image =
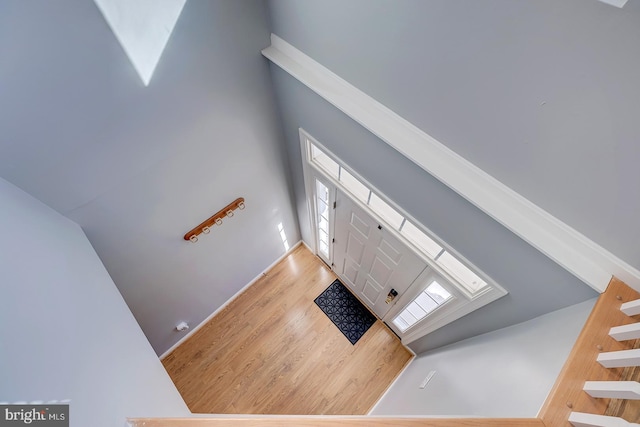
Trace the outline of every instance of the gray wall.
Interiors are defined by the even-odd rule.
[[[626,163],[636,155],[626,139],[631,125],[617,127],[623,138],[614,145],[594,146],[593,139],[577,140],[560,141],[558,124],[578,121],[566,104],[586,88],[578,77],[612,69],[597,61],[584,62],[592,47],[611,55],[636,44],[626,21],[635,17],[635,2],[622,11],[590,1],[553,2],[473,2],[271,1],[272,26],[265,2],[252,0],[188,1],[148,87],[144,87],[94,3],[83,0],[4,0],[0,7],[0,175],[81,225],[158,354],[182,337],[172,328],[183,319],[195,326],[284,252],[276,226],[282,221],[290,244],[300,239],[295,209],[303,215],[303,233],[307,238],[297,128],[303,126],[380,189],[511,292],[507,297],[435,333],[414,347],[419,351],[522,321],[594,296],[582,284],[278,70],[272,72],[280,98],[286,134],[283,138],[266,60],[259,53],[273,30],[537,203],[584,232],[579,222],[595,220],[592,232],[613,230],[616,241],[626,248],[637,237],[636,228],[617,233],[638,214],[631,199],[628,210],[594,211],[572,203],[587,191],[568,196],[563,191],[579,178],[590,192],[618,207],[622,194],[631,194],[638,171],[619,167],[614,174],[595,173],[603,164],[585,163],[585,170],[574,166],[591,158],[611,159],[611,149]],[[551,135],[538,140],[525,132],[531,93],[541,94],[531,64],[542,68],[540,56],[556,46],[553,65],[542,80],[572,90],[551,92],[556,98],[546,97],[546,121],[528,125]],[[186,231],[238,196],[247,198],[247,208],[194,246],[180,240]],[[623,84],[620,96],[632,96],[636,87],[625,87],[636,57],[628,55],[625,69],[614,68],[607,85]],[[632,101],[612,109],[616,123],[634,112]],[[625,36],[615,40],[583,38],[588,22],[597,34]],[[577,46],[568,57],[582,55],[568,72],[565,55],[570,40]],[[509,74],[504,61],[516,62],[520,74]],[[603,104],[575,101],[572,106],[602,108]],[[492,87],[491,106],[478,96]],[[562,208],[581,216],[580,221],[560,215]],[[525,37],[524,32],[537,29],[541,37]],[[596,127],[600,122],[589,115],[584,122]],[[526,52],[518,57],[523,63],[511,61],[513,52]],[[558,200],[562,207],[545,205],[547,199]],[[527,138],[509,139],[517,129]],[[428,63],[444,56],[452,61]],[[290,188],[289,161],[294,179]],[[559,160],[571,162],[561,170]],[[410,181],[411,193],[403,188]]]
[[[575,342],[596,300],[590,300],[513,326],[459,342],[455,344],[423,354],[414,359],[374,408],[371,415],[448,415],[494,417],[515,417],[528,418],[535,417],[551,389]],[[437,371],[424,390],[418,387],[431,370]]]
[[[446,326],[411,344],[411,348],[418,353],[479,334],[525,321],[549,312],[592,298],[597,293],[425,172],[274,65],[271,70],[282,113],[287,145],[293,172],[298,213],[302,226],[308,216],[305,206],[298,127],[302,127],[371,183],[470,261],[510,292],[506,296]],[[302,227],[304,238],[311,242],[308,227]]]
[[[622,10],[594,0],[480,0],[355,0],[343,1],[269,0],[273,32],[393,110],[505,184],[620,257],[640,269],[640,225],[639,169],[636,164],[640,156],[640,101],[638,74],[640,63],[640,0],[630,0]]]
[[[152,349],[98,257],[79,226],[0,178],[0,294],[0,402],[42,402],[70,400],[70,426],[123,426],[127,417],[187,417],[190,412]]]
[[[266,60],[259,51],[269,45],[269,19],[265,2],[252,0],[216,1],[188,1],[147,88],[143,84],[96,6],[89,0],[38,1],[34,0],[5,0],[0,5],[0,175],[81,225],[158,354],[184,336],[172,329],[183,319],[194,327],[285,252],[277,227],[282,222],[290,244],[300,239],[290,193],[288,168]],[[181,239],[186,232],[241,195],[248,206],[194,245]]]
[[[640,127],[633,118],[640,113],[640,88],[633,70],[640,68],[640,55],[635,47],[640,41],[640,2],[632,1],[622,10],[594,1],[403,1],[386,2],[365,0],[309,2],[297,0],[269,0],[273,32],[386,105],[509,186],[636,267],[640,267],[638,246],[640,203],[636,196],[640,173],[634,164],[640,153],[635,141],[640,135]],[[466,336],[517,320],[521,321],[584,299],[590,295],[573,279],[466,204],[358,126],[272,66],[272,71],[281,103],[295,180],[300,180],[300,171],[293,161],[298,160],[296,127],[302,126],[433,231],[510,291],[510,296],[434,334],[414,348],[419,351],[451,341],[454,336]],[[299,218],[305,218],[301,183],[295,183]],[[410,181],[414,196],[400,187]],[[501,309],[492,317],[483,311]],[[303,236],[310,237],[303,225]]]

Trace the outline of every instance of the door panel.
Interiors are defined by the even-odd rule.
[[[364,219],[359,216],[356,212],[351,212],[350,224],[353,229],[359,231],[364,238],[369,238],[371,230],[371,224]]]
[[[395,242],[403,247],[399,248],[394,247],[392,243],[387,239],[383,237],[380,243],[379,247],[379,251],[385,255],[397,265],[400,261],[402,254],[401,252],[404,247],[400,242]]]
[[[383,228],[382,230],[377,230],[381,236],[378,245],[374,248],[375,254],[374,259],[378,260],[378,270],[383,264],[387,271],[385,276],[387,280],[378,282],[382,288],[380,294],[371,308],[381,317],[383,317],[415,280],[419,275],[427,266],[426,262],[422,261],[415,253],[391,234],[390,232]],[[390,305],[386,303],[386,298],[391,289],[395,289],[399,294]],[[367,276],[375,279],[375,275],[382,273],[374,268],[375,263],[367,272]]]
[[[364,302],[371,307],[374,307],[379,299],[384,288],[378,284],[374,281],[369,279],[365,281],[365,285],[360,296],[364,297]]]
[[[334,262],[338,273],[345,283],[378,317],[382,318],[393,305],[385,302],[387,295],[394,288],[398,293],[394,303],[426,267],[426,263],[388,231],[375,219],[339,190],[336,197]]]
[[[377,225],[363,210],[350,208],[352,202],[340,192],[340,196],[336,196],[335,223],[335,241],[333,246],[334,254],[334,264],[337,268],[337,273],[345,283],[355,294],[360,296],[365,285],[366,273],[371,267],[373,259],[373,252],[369,249],[372,245],[376,245],[379,238],[374,232]],[[345,199],[350,203],[345,207]]]
[[[383,261],[377,255],[374,260],[373,265],[369,273],[369,275],[376,283],[381,284],[386,284],[388,281],[392,273],[392,269]]]
[[[346,284],[353,289],[355,289],[355,284],[357,281],[359,270],[359,266],[353,263],[348,260],[343,260],[343,268],[337,272]]]
[[[364,254],[365,254],[366,240],[363,235],[356,230],[353,230],[353,227],[349,227],[346,238],[347,242],[342,261],[341,259],[342,270],[348,286],[354,289],[358,286],[358,279],[361,275],[359,274],[362,269]]]
[[[346,255],[351,261],[359,266],[362,265],[363,257],[365,248],[365,244],[354,234],[356,234],[349,231],[347,241]]]

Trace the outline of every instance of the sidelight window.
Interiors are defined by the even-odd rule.
[[[393,323],[397,327],[403,332],[413,326],[432,312],[452,299],[453,295],[434,279],[411,303],[394,318]]]
[[[306,139],[309,148],[311,163],[332,177],[353,197],[370,208],[372,212],[386,222],[390,227],[403,236],[420,252],[432,260],[471,295],[475,295],[484,289],[488,287],[488,283],[463,263],[449,251],[445,249],[417,226],[397,209],[387,202],[366,184],[325,153],[310,140]],[[328,205],[328,195],[325,203],[320,194],[327,194],[328,189],[316,179],[317,184],[323,188],[317,187],[318,200],[317,204],[318,212],[319,246],[320,252],[328,257],[328,213],[324,210]],[[319,213],[321,208],[324,214]]]
[[[329,191],[326,185],[325,185],[316,178],[315,182],[316,186],[316,212],[318,236],[318,251],[327,259],[329,259]]]
[[[378,227],[387,231],[427,265],[409,287],[400,292],[382,318],[398,335],[405,345],[505,295],[506,291],[488,278],[484,279],[476,269],[418,222],[405,213],[392,201],[320,145],[301,129],[300,133],[301,139],[308,198],[316,242],[316,254],[332,267],[334,262],[344,262],[343,258],[333,260],[334,253],[333,236],[337,212],[342,212],[340,202],[334,203],[336,194],[345,193],[352,204],[359,205]],[[386,296],[387,288],[381,295]]]

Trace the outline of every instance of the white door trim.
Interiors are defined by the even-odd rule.
[[[263,55],[395,149],[554,261],[599,292],[605,291],[612,274],[636,289],[640,291],[640,271],[619,258],[528,200],[457,154],[385,106],[353,86],[276,35],[271,34],[271,45],[262,51]]]
[[[421,287],[420,278],[431,272],[442,279],[456,296],[458,303],[444,306],[399,336],[405,345],[507,294],[507,291],[488,277],[482,274],[488,286],[478,293],[470,294],[463,284],[458,282],[433,260],[415,248],[405,237],[358,199],[349,195],[336,178],[312,164],[309,142],[318,148],[341,168],[345,167],[344,163],[338,159],[311,136],[299,128],[305,187],[305,198],[308,206],[310,222],[314,237],[314,245],[317,244],[315,221],[315,191],[314,184],[316,176],[320,176],[325,184],[329,183],[334,202],[338,200],[338,192],[347,200],[378,224],[385,224],[385,230],[392,238],[396,239],[427,266],[398,296],[381,320],[387,321],[407,305],[421,290],[417,291],[414,287]],[[335,258],[335,246],[331,250],[331,268],[348,287],[360,298],[359,290],[349,284],[350,280],[341,273],[341,264]],[[387,198],[368,182],[352,171],[353,176],[364,186],[384,199]],[[334,206],[331,212],[331,238],[336,236],[337,210]],[[457,258],[464,259],[439,239],[437,243]],[[411,218],[396,206],[391,206],[407,220]],[[482,273],[474,267],[471,269],[477,274]],[[418,224],[415,220],[411,219],[412,223]],[[385,201],[394,205],[389,199]],[[313,253],[318,254],[316,248]]]
[[[383,321],[398,334],[403,344],[406,345],[488,304],[506,295],[506,291],[499,287],[489,287],[483,292],[473,297],[469,298],[447,279],[445,275],[441,274],[431,266],[422,273],[386,315]],[[455,299],[452,303],[443,305],[403,333],[396,328],[391,321],[422,291],[433,278],[441,280],[437,281],[454,295]]]

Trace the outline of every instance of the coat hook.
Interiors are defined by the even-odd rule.
[[[232,217],[236,209],[245,209],[244,198],[239,197],[207,219],[191,230],[183,236],[184,240],[190,241],[194,243],[198,241],[198,235],[203,234],[208,234],[211,232],[211,228],[215,225],[222,225],[224,216]]]

